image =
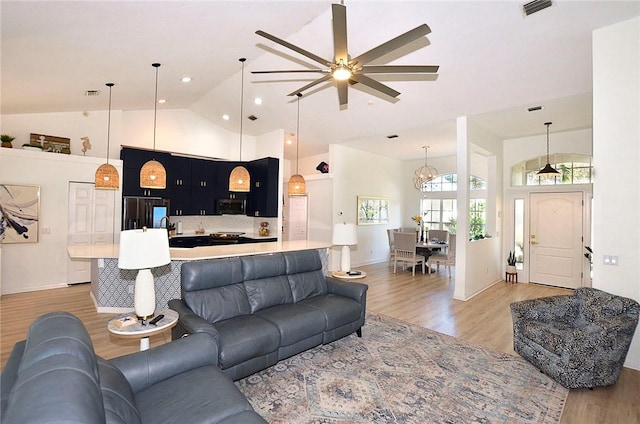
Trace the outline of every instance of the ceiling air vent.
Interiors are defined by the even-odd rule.
[[[535,0],[530,2],[523,5],[523,9],[524,13],[528,16],[539,11],[551,6],[553,1],[549,0]]]
[[[387,138],[389,139],[393,139],[398,138],[398,135],[396,134],[392,134],[394,135],[388,135]]]
[[[85,95],[90,97],[93,96],[99,96],[100,94],[100,90],[87,90],[86,92],[85,90]]]
[[[252,121],[254,121],[258,119],[255,115],[251,115],[247,117],[249,118],[248,119]]]

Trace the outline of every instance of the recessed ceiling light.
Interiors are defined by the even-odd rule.
[[[192,81],[192,78],[188,76],[185,76],[181,78],[181,80],[183,83],[187,83]]]
[[[228,121],[230,118],[230,116],[226,114],[223,114],[222,117],[223,120]]]
[[[258,97],[257,96],[254,100],[254,104],[259,105],[263,104],[262,103],[262,98]]]
[[[163,104],[167,102],[166,99],[159,99],[158,102],[159,104]]]
[[[287,139],[286,142],[286,144],[291,145],[293,143],[291,139]]]

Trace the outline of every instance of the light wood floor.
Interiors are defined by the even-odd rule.
[[[567,290],[530,284],[499,283],[470,300],[465,302],[453,300],[453,280],[448,278],[444,272],[428,275],[417,274],[413,278],[410,272],[399,271],[395,275],[385,262],[359,268],[367,272],[367,277],[361,281],[369,285],[366,309],[412,323],[499,351],[515,355],[512,345],[512,324],[509,307],[510,303],[518,300],[567,293]],[[63,310],[73,313],[83,320],[91,336],[97,355],[109,358],[137,351],[139,346],[137,340],[116,338],[106,330],[107,322],[114,314],[98,314],[89,296],[89,285],[81,285],[66,288],[3,296],[0,300],[0,333],[1,363],[4,367],[14,343],[24,338],[29,324],[37,317],[45,312]],[[640,423],[640,372],[625,368],[617,384],[607,388],[571,390],[562,417],[562,424],[614,423],[619,424]],[[151,347],[170,341],[170,332],[151,337]]]

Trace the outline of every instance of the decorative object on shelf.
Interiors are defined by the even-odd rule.
[[[261,222],[260,224],[259,231],[259,235],[262,236],[268,236],[270,232],[269,225],[269,223],[267,222]]]
[[[14,137],[6,134],[2,134],[1,136],[0,134],[1,147],[10,148],[12,148],[12,141],[16,138]]]
[[[425,158],[424,165],[416,170],[413,180],[414,186],[418,191],[424,192],[424,184],[434,179],[438,174],[437,169],[432,166],[428,165],[428,150],[430,146],[422,146],[425,150]]]
[[[364,196],[357,196],[357,225],[368,225],[389,224],[389,198]]]
[[[152,159],[143,165],[140,171],[140,188],[159,189],[166,189],[166,171],[163,165],[154,159]],[[158,90],[158,74],[161,63],[153,63],[152,66],[156,69],[155,86],[154,117],[153,130],[153,149],[155,153],[156,138],[157,116]]]
[[[536,175],[559,175],[560,173],[554,168],[550,165],[549,152],[549,128],[552,122],[547,122],[543,125],[546,125],[546,154],[547,162],[545,166]]]
[[[411,217],[412,220],[417,223],[417,230],[416,228],[417,236],[417,241],[422,241],[423,239],[423,217],[419,215],[416,215]]]
[[[338,246],[342,246],[340,266],[340,271],[347,273],[351,270],[350,251],[350,245],[357,245],[357,227],[353,224],[349,224],[345,222],[334,226],[332,238],[332,244]]]
[[[324,174],[327,173],[329,173],[329,164],[327,164],[327,163],[323,161],[319,163],[315,169],[319,171]]]
[[[71,154],[70,145],[70,138],[59,137],[34,133],[30,133],[30,137],[28,146],[33,146],[38,149],[48,152],[66,154]],[[25,146],[23,144],[23,149]]]
[[[0,184],[0,243],[4,244],[13,243],[34,243],[38,242],[39,210],[40,186],[18,185]]]
[[[302,96],[302,93],[297,93],[297,118],[296,141],[296,174],[291,176],[288,182],[288,195],[306,195],[306,183],[303,176],[299,174],[298,168],[299,162],[300,127],[300,100]]]
[[[107,139],[106,162],[98,167],[95,173],[95,189],[104,189],[117,190],[119,187],[119,175],[117,170],[113,165],[109,164],[110,129],[111,115],[112,87],[116,84],[112,83],[108,83],[104,84],[109,88],[108,117]],[[90,145],[88,137],[82,137],[87,141],[90,149]],[[87,151],[84,148],[85,144],[83,141],[83,152]]]
[[[236,192],[250,192],[250,175],[247,169],[241,165],[237,165],[231,172],[229,178],[229,191]],[[241,74],[241,89],[240,110],[240,114],[239,118],[240,122],[240,154],[239,159],[242,160],[242,150],[243,128],[244,85],[244,63],[247,58],[241,58],[238,60],[242,63]]]
[[[92,148],[92,145],[88,136],[84,136],[86,137],[81,137],[82,143],[82,148],[81,150],[83,154],[83,156],[86,156],[86,152]]]
[[[516,267],[516,257],[515,252],[510,251],[507,260],[507,266],[506,271],[508,274],[512,274],[517,272]]]
[[[171,263],[167,230],[163,228],[155,228],[149,229],[143,226],[143,229],[121,231],[119,248],[118,265],[119,269],[139,270],[135,279],[134,298],[134,307],[136,315],[143,320],[153,316],[156,306],[155,285],[151,269]]]

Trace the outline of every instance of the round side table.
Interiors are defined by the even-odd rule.
[[[121,318],[134,315],[129,313],[119,315],[111,319],[108,323],[108,330],[114,335],[125,338],[140,338],[140,350],[143,351],[149,349],[149,337],[163,332],[174,327],[177,323],[179,315],[176,311],[169,309],[161,308],[155,310],[155,316],[164,315],[164,317],[154,325],[149,324],[147,320],[146,325],[142,325],[140,322],[126,327],[120,328],[115,325],[115,321]]]
[[[349,280],[350,279],[358,279],[365,278],[367,274],[363,271],[357,270],[352,270],[352,272],[359,272],[359,274],[353,275],[349,275],[349,274],[342,271],[331,271],[331,276],[336,278]]]

